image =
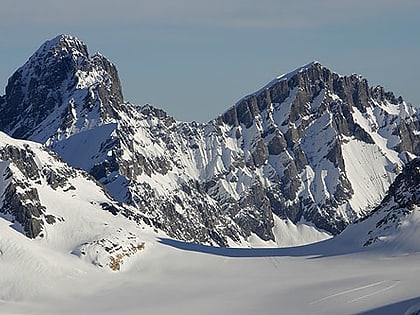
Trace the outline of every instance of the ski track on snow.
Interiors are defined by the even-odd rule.
[[[379,286],[379,288],[386,284],[390,284],[376,291],[359,296],[353,299],[348,301],[348,303],[352,303],[381,293],[391,289],[399,284],[401,280],[384,280],[377,282],[373,283],[350,289],[326,296],[322,298],[311,302],[310,304],[317,304],[328,300],[334,298],[347,295],[356,292],[368,290],[376,290]]]

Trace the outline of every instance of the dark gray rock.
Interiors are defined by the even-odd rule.
[[[34,153],[28,147],[24,150],[10,145],[8,145],[0,149],[0,158],[3,160],[8,160],[13,162],[17,166],[24,176],[32,180],[40,179],[40,175],[38,167],[34,159]]]
[[[3,197],[3,203],[0,212],[4,214],[13,216],[15,218],[15,222],[19,223],[22,227],[26,235],[30,238],[35,238],[41,234],[43,227],[43,221],[41,217],[45,209],[40,203],[37,189],[25,187],[25,183],[17,182],[9,185],[5,190]],[[17,187],[27,189],[22,194],[21,189],[17,190]],[[49,220],[51,223],[51,218]]]
[[[420,130],[418,121],[408,120],[402,120],[398,127],[398,132],[397,134],[401,137],[401,141],[398,146],[399,151],[404,151],[411,152],[419,156],[420,154],[420,136],[417,130]]]
[[[283,135],[277,131],[273,138],[271,140],[268,145],[268,150],[270,155],[277,155],[285,151],[287,144],[285,139]]]
[[[265,143],[262,139],[260,139],[255,146],[254,150],[252,152],[253,161],[255,166],[258,167],[262,166],[267,160],[269,153],[268,149]]]

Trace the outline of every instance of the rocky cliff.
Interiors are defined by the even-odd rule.
[[[103,123],[110,119],[118,117],[114,109],[118,107],[123,101],[121,86],[115,66],[99,53],[90,58],[86,45],[75,37],[60,35],[42,45],[29,59],[23,66],[16,71],[8,81],[5,94],[1,108],[0,122],[2,129],[15,138],[27,139],[43,143],[50,143],[69,136],[75,133],[95,127],[97,122]]]

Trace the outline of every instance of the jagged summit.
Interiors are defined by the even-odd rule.
[[[55,38],[44,43],[29,59],[24,65],[15,72],[9,80],[3,100],[0,104],[0,110],[4,113],[0,117],[0,123],[2,129],[14,137],[33,140],[43,143],[51,143],[79,131],[91,128],[100,122],[115,119],[115,108],[123,103],[122,89],[116,68],[109,60],[99,54],[89,57],[87,46],[81,41],[74,37],[67,35],[60,35]]]
[[[305,81],[318,86],[321,90],[324,86],[340,96],[351,91],[344,91],[348,85],[357,85],[356,89],[365,89],[366,97],[371,97],[379,101],[384,101],[386,100],[394,104],[402,103],[405,101],[401,96],[397,97],[391,91],[385,91],[383,87],[379,85],[375,86],[376,87],[369,86],[368,80],[361,74],[352,74],[349,76],[345,76],[331,70],[323,65],[318,61],[315,60],[299,67],[292,71],[281,75],[277,77],[256,91],[245,96],[238,100],[233,107],[240,106],[243,102],[255,97],[263,97],[267,92],[272,93],[274,90],[284,88],[287,84],[291,87],[298,85]],[[356,99],[361,95],[356,95],[350,95]],[[276,101],[276,93],[274,93],[273,101]],[[349,96],[346,97],[351,101]]]
[[[73,54],[80,54],[88,58],[89,56],[87,46],[84,42],[73,36],[64,34],[60,34],[54,38],[45,42],[40,47],[34,54],[31,58],[43,56],[50,54],[58,54],[59,52],[63,52]]]
[[[315,66],[323,67],[320,62],[319,62],[315,60],[313,61],[308,63],[290,72],[282,74],[278,76],[258,90],[254,92],[243,97],[236,102],[234,106],[240,104],[243,100],[260,94],[266,90],[271,88],[274,85],[280,81],[287,80],[291,79],[293,77],[300,72],[303,71],[307,70]]]
[[[282,104],[290,95],[295,88],[299,98],[299,102],[293,102],[291,109],[293,113],[291,122],[294,123],[302,116],[310,115],[312,112],[317,111],[332,110],[327,106],[320,106],[336,99],[340,99],[352,107],[356,107],[364,114],[367,108],[373,108],[382,103],[387,102],[394,105],[401,105],[401,114],[407,117],[413,114],[412,107],[407,105],[402,97],[396,97],[392,92],[386,91],[381,86],[371,87],[368,82],[363,76],[354,74],[349,76],[344,76],[330,70],[317,61],[314,61],[286,74],[279,76],[257,91],[242,98],[232,107],[219,117],[223,121],[232,125],[243,123],[248,127],[252,120],[262,111],[268,108],[273,104]],[[313,102],[318,95],[319,104],[316,106],[308,107],[307,105]],[[299,104],[299,108],[295,107]]]
[[[322,68],[324,68],[323,67],[319,61],[314,60],[306,64],[299,67],[292,71],[281,75],[276,78],[275,80],[287,80],[291,78],[297,74],[302,71],[305,71],[314,67],[315,66]]]

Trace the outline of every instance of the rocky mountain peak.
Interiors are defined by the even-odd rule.
[[[383,197],[399,166],[402,162],[398,154],[406,151],[418,155],[420,140],[418,133],[419,121],[417,111],[401,98],[396,98],[392,92],[387,92],[381,87],[370,87],[366,78],[359,75],[342,76],[332,71],[315,61],[301,67],[294,71],[278,77],[254,93],[244,97],[216,120],[219,125],[225,124],[230,127],[243,148],[249,148],[250,160],[255,167],[261,167],[268,164],[276,169],[281,181],[279,198],[289,200],[289,206],[271,210],[281,217],[288,217],[295,222],[303,218],[334,234],[338,233],[347,225],[370,210]],[[366,193],[366,189],[361,187],[370,185],[360,179],[359,170],[353,166],[365,160],[371,160],[375,155],[377,159],[383,159],[384,167],[365,171],[373,176],[381,175],[381,184],[375,183],[377,190]],[[359,203],[351,200],[364,196],[363,206]],[[313,183],[308,186],[304,183],[308,180]],[[342,214],[337,216],[339,207]],[[278,158],[281,163],[274,162]],[[312,170],[307,174],[308,167]]]
[[[385,115],[398,113],[399,117],[405,121],[401,122],[401,129],[408,128],[412,131],[416,130],[418,120],[415,113],[415,109],[404,101],[402,97],[396,97],[392,92],[386,91],[381,86],[371,87],[366,78],[356,74],[348,76],[343,76],[328,69],[316,61],[314,61],[291,72],[278,77],[254,93],[246,96],[241,99],[231,108],[217,119],[233,127],[243,125],[249,129],[254,123],[262,118],[271,126],[267,131],[270,135],[279,127],[273,120],[273,113],[278,112],[274,116],[279,118],[281,114],[280,130],[291,126],[290,137],[303,137],[307,127],[312,123],[314,119],[330,113],[333,117],[332,125],[338,134],[346,136],[356,135],[362,141],[370,142],[368,132],[350,117],[356,112],[364,116],[372,116],[374,111],[381,111]],[[400,144],[401,150],[420,153],[418,137],[409,139],[405,137]],[[293,141],[289,136],[289,145]]]
[[[123,103],[123,97],[121,85],[116,67],[106,58],[98,53],[90,58],[86,44],[74,37],[67,35],[60,35],[46,42],[34,53],[24,65],[15,72],[9,80],[6,88],[6,92],[0,103],[0,109],[3,113],[0,118],[0,124],[3,130],[14,137],[33,140],[43,143],[52,143],[69,136],[79,131],[91,128],[103,122],[117,118],[116,107]]]
[[[275,103],[281,104],[289,97],[294,89],[298,89],[296,100],[293,105],[294,115],[291,116],[295,121],[302,115],[310,113],[311,109],[305,106],[314,101],[317,97],[322,100],[321,92],[323,91],[327,94],[333,95],[352,107],[355,107],[363,113],[366,112],[366,108],[374,106],[374,101],[379,102],[383,102],[387,101],[392,104],[397,105],[404,102],[402,97],[396,97],[392,92],[386,91],[381,86],[371,87],[366,78],[358,74],[353,74],[349,76],[343,76],[330,70],[317,61],[313,61],[289,73],[284,74],[276,78],[257,91],[242,98],[230,109],[226,113],[222,115],[222,119],[226,122],[234,125],[242,122],[246,125],[250,125],[250,120],[272,104]],[[311,108],[318,110],[331,110],[331,107],[324,107]]]
[[[81,55],[88,59],[89,57],[87,46],[84,42],[73,36],[64,34],[60,34],[54,38],[45,42],[40,47],[34,54],[31,58],[40,58],[41,56],[48,57],[50,54],[55,56],[68,54],[77,55]]]

